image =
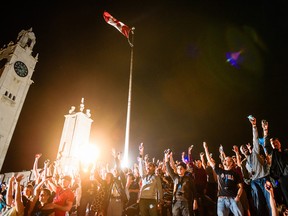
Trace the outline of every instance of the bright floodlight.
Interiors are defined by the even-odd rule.
[[[99,152],[95,145],[91,144],[87,144],[89,145],[85,145],[80,148],[79,157],[79,159],[82,164],[87,166],[91,164],[95,164],[96,161],[98,157],[99,153]]]
[[[128,168],[130,165],[129,160],[126,156],[126,158],[123,158],[122,162],[121,160],[121,167],[124,168]]]

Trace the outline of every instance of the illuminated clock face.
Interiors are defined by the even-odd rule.
[[[28,69],[26,65],[22,62],[20,61],[16,61],[14,64],[14,69],[17,75],[21,77],[26,77],[28,74]]]

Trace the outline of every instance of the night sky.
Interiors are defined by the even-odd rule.
[[[17,124],[3,168],[1,172],[28,170],[32,169],[35,153],[43,153],[39,166],[47,159],[55,160],[64,122],[64,116],[73,104],[79,110],[81,98],[85,98],[85,108],[91,109],[93,122],[90,141],[97,144],[101,152],[100,160],[111,159],[111,147],[122,152],[124,147],[130,62],[130,47],[125,37],[112,26],[106,23],[103,18],[103,11],[107,12],[130,27],[135,27],[133,78],[130,138],[130,158],[136,161],[139,143],[144,143],[146,153],[157,159],[162,159],[164,149],[171,148],[176,159],[193,144],[195,148],[195,157],[203,150],[202,142],[206,141],[212,152],[217,156],[217,147],[222,144],[227,154],[231,154],[232,146],[252,142],[252,129],[247,117],[250,113],[257,118],[260,131],[260,119],[268,120],[272,137],[277,135],[285,148],[288,141],[287,94],[288,90],[287,59],[288,18],[286,1],[262,1],[258,3],[235,1],[199,1],[190,0],[140,1],[86,0],[82,1],[46,1],[14,3],[1,2],[0,37],[0,46],[15,41],[19,32],[23,29],[33,28],[36,38],[34,54],[39,53],[39,59],[32,77],[33,83],[30,88]],[[226,61],[226,52],[241,52],[238,60],[238,68],[233,66]]]

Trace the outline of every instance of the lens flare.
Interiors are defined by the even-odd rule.
[[[96,146],[97,145],[91,144],[90,144],[82,146],[79,150],[79,159],[82,164],[86,166],[88,166],[92,164],[94,165],[95,164],[97,159],[99,155],[99,151]]]
[[[241,50],[237,52],[230,52],[226,53],[226,62],[230,63],[230,65],[234,67],[239,68],[239,63],[243,62],[242,61],[242,57],[241,55],[243,52],[243,50]]]

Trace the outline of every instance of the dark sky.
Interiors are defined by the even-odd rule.
[[[288,78],[287,43],[288,15],[286,1],[270,1],[266,0],[256,3],[237,1],[199,1],[189,0],[141,1],[86,0],[82,1],[41,1],[34,3],[26,1],[21,4],[16,3],[1,3],[0,36],[0,46],[15,41],[19,32],[23,29],[33,28],[36,38],[34,54],[39,53],[39,60],[32,78],[34,82],[30,88],[14,133],[2,172],[28,170],[32,168],[35,153],[42,152],[41,164],[47,159],[55,160],[65,116],[72,105],[78,107],[83,96],[85,100],[85,108],[91,109],[93,122],[90,141],[98,144],[103,158],[110,158],[110,151],[113,146],[118,151],[123,151],[124,145],[127,105],[130,58],[130,47],[125,37],[112,26],[105,22],[102,15],[105,10],[130,27],[135,27],[133,78],[130,142],[130,157],[136,160],[138,145],[143,142],[150,157],[162,158],[164,149],[171,148],[175,153],[175,159],[192,144],[195,146],[195,154],[203,150],[201,142],[206,141],[214,153],[221,143],[230,155],[233,144],[240,145],[252,141],[251,126],[247,119],[248,114],[254,115],[258,120],[265,119],[269,121],[271,134],[280,138],[285,147],[288,140],[287,88]],[[226,53],[242,51],[239,60],[239,68],[232,67],[226,60]]]

